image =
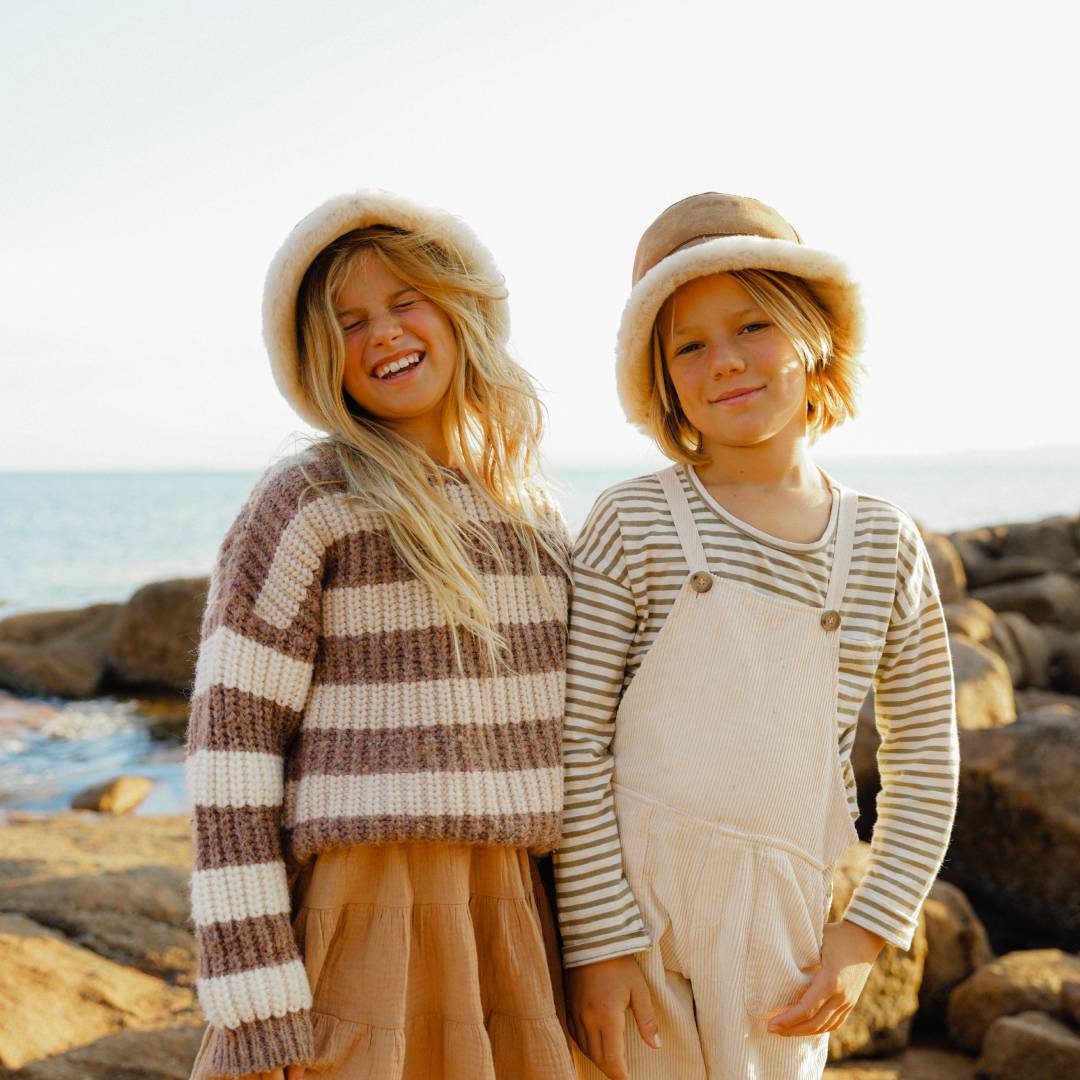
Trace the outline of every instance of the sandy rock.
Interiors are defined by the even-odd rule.
[[[1057,706],[1065,710],[1061,715],[1072,715],[1080,721],[1080,696],[1035,688],[1022,688],[1014,692],[1017,706],[1018,716],[1023,717],[1032,714],[1046,706]]]
[[[22,694],[38,696],[87,697],[96,693],[102,683],[110,638],[123,604],[100,604],[78,610],[19,614],[0,621],[0,686]]]
[[[1061,1014],[1076,1027],[1080,1028],[1080,981],[1074,980],[1065,980],[1062,985],[1060,1008]]]
[[[202,1038],[203,1025],[197,1016],[192,1016],[189,1022],[175,1027],[123,1032],[100,1039],[86,1046],[31,1064],[18,1072],[17,1080],[88,1080],[94,1078],[113,1080],[187,1080]]]
[[[978,643],[986,643],[991,636],[993,623],[998,616],[987,604],[967,596],[963,601],[944,604],[944,612],[947,626],[950,633],[960,634]]]
[[[1058,1012],[1063,982],[1080,978],[1080,958],[1056,949],[1014,951],[980,968],[954,990],[949,999],[947,1018],[950,1035],[958,1047],[978,1052],[991,1025],[1000,1017],[1036,1010],[1053,1014]]]
[[[1048,688],[1050,684],[1051,661],[1054,651],[1054,644],[1048,627],[1037,626],[1020,612],[1004,612],[992,623],[990,638],[985,644],[1004,659],[1015,687],[1027,687]]]
[[[966,594],[967,582],[964,565],[960,556],[948,537],[940,534],[930,533],[923,538],[933,567],[942,603],[950,603],[962,601]]]
[[[1006,664],[998,654],[985,647],[958,635],[950,635],[950,648],[952,655],[958,727],[963,730],[975,730],[998,727],[1014,723],[1016,716],[1012,677]]]
[[[1060,569],[1067,568],[1079,554],[1076,529],[1080,518],[1061,515],[1032,522],[1013,524],[1004,527],[1000,533],[1000,552],[1002,557],[1033,557],[1045,559]]]
[[[994,956],[985,928],[962,891],[948,882],[938,880],[933,885],[924,906],[927,941],[927,953],[919,995],[919,1020],[941,1021],[945,1018],[949,997],[953,989],[981,966],[992,961]]]
[[[1058,635],[1052,663],[1052,683],[1060,691],[1080,695],[1080,633]]]
[[[1080,1036],[1059,1021],[1041,1012],[1025,1012],[999,1019],[988,1030],[977,1066],[977,1075],[988,1080],[1058,1080],[1080,1076]]]
[[[0,966],[0,1065],[13,1070],[38,1059],[81,1046],[128,1027],[147,1026],[160,1017],[192,1010],[192,992],[167,986],[162,981],[113,963],[65,940],[60,934],[45,928],[19,914],[0,915],[0,953],[5,961]]]
[[[1015,724],[985,731],[960,731],[960,791],[952,838],[942,876],[965,890],[976,901],[983,896],[1022,925],[1070,948],[1080,944],[1080,905],[1077,898],[1077,872],[1080,859],[1080,729],[1074,710],[1064,705],[1047,705],[1021,717]]]
[[[136,776],[121,776],[85,789],[71,798],[70,805],[72,809],[119,814],[128,813],[140,804],[152,790],[154,783],[150,778]]]
[[[138,589],[121,613],[114,630],[108,656],[110,678],[118,685],[130,687],[152,686],[186,692],[192,684],[202,615],[206,601],[208,578],[193,578],[157,582]]]
[[[1080,581],[1064,573],[1050,573],[1020,581],[1012,581],[986,586],[973,590],[973,594],[998,612],[1015,611],[1025,615],[1036,624],[1056,624],[1069,631],[1080,630]]]
[[[985,559],[974,567],[968,581],[969,588],[978,588],[1010,581],[1017,581],[1053,572],[1058,568],[1051,561],[1043,558],[1024,556],[1012,556],[992,559]]]
[[[918,989],[922,975],[926,952],[925,927],[920,923],[910,950],[904,951],[887,944],[879,955],[857,1005],[840,1028],[830,1034],[829,1059],[835,1061],[857,1055],[868,1056],[898,1052],[907,1047],[912,1021],[918,1007]],[[856,886],[865,874],[869,856],[869,844],[861,843],[851,848],[838,862],[834,875],[834,891],[830,916],[831,921],[840,919]]]
[[[826,1080],[975,1080],[975,1058],[938,1048],[912,1046],[899,1056],[880,1060],[855,1060],[828,1066],[825,1073]]]

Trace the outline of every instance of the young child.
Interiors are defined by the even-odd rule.
[[[554,859],[571,1029],[581,1050],[612,1080],[790,1080],[822,1075],[829,1036],[854,1006],[876,955],[887,941],[906,949],[946,847],[954,811],[958,758],[947,634],[931,565],[914,522],[890,502],[851,491],[813,465],[808,443],[853,412],[860,316],[855,287],[836,258],[807,248],[779,214],[755,200],[708,193],[674,204],[649,227],[640,243],[618,343],[618,385],[624,410],[677,465],[612,487],[598,499],[575,546],[567,673],[564,840]],[[870,687],[875,689],[882,787],[868,870],[840,921],[827,924],[834,861],[855,841],[856,796],[850,756],[859,708]],[[600,1074],[581,1056],[579,1076]]]
[[[224,541],[211,583],[197,668],[188,756],[196,847],[191,906],[199,949],[199,998],[210,1025],[192,1075],[297,1078],[400,1080],[567,1080],[575,1071],[556,1012],[528,854],[550,849],[559,836],[562,795],[560,748],[569,544],[561,518],[535,475],[542,414],[532,382],[507,352],[508,320],[504,286],[488,252],[461,221],[386,193],[363,192],[327,201],[297,225],[271,264],[264,296],[264,333],[277,385],[298,413],[327,436],[263,476]]]

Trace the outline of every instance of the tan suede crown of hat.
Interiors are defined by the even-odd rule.
[[[502,276],[490,253],[467,224],[449,213],[379,189],[366,189],[328,199],[297,223],[275,255],[268,270],[263,291],[263,335],[276,385],[289,403],[306,422],[320,429],[325,423],[303,390],[299,368],[297,301],[304,276],[318,254],[336,239],[354,230],[381,225],[423,234],[458,259],[471,272],[501,283]],[[504,344],[509,336],[509,306],[505,299],[485,301],[483,306],[492,334]]]
[[[828,253],[806,247],[793,227],[773,209],[753,198],[710,192],[689,197],[668,207],[646,230],[638,245],[634,263],[631,293],[624,310],[617,340],[617,381],[620,400],[628,419],[639,426],[645,426],[653,384],[652,335],[655,320],[665,300],[684,283],[699,277],[736,270],[761,269],[785,272],[803,278],[829,314],[834,333],[834,352],[855,355],[861,342],[862,320],[857,286],[841,260]]]

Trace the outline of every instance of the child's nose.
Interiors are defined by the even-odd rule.
[[[710,349],[709,365],[710,373],[715,377],[738,372],[745,369],[745,362],[740,352],[733,344],[723,343],[717,343]]]
[[[385,312],[372,317],[371,330],[371,344],[385,345],[396,341],[402,335],[402,328],[400,322],[393,312]]]

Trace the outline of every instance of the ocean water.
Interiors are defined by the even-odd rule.
[[[123,601],[141,584],[167,578],[207,574],[223,536],[258,475],[255,471],[0,473],[0,617],[29,610],[77,607],[100,601]],[[155,778],[155,789],[139,809],[141,813],[181,812],[186,808],[180,744],[153,738],[147,728],[151,709],[138,701],[104,698],[90,703],[18,699],[0,691],[0,808],[58,809],[83,787],[128,771]],[[1080,447],[1024,453],[923,458],[821,459],[822,466],[841,482],[902,505],[924,525],[941,532],[1080,512]],[[553,468],[550,473],[571,529],[579,528],[598,493],[615,482],[652,469],[648,466],[613,468]]]

